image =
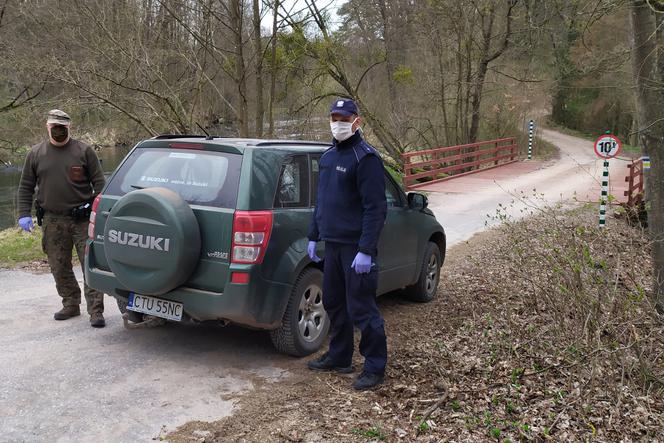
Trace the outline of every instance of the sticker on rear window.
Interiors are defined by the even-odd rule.
[[[144,176],[141,176],[140,181],[145,182],[167,183],[170,181],[168,178],[160,177]]]
[[[171,158],[191,159],[196,159],[196,154],[190,153],[173,152],[169,154],[170,159]]]

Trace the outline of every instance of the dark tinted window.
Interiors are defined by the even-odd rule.
[[[163,149],[157,148],[139,148],[134,151],[110,182],[107,193],[121,196],[136,189],[152,187],[163,187],[174,191],[190,204],[230,208],[234,208],[236,203],[242,156],[238,154],[232,154],[208,151]]]
[[[403,200],[401,196],[401,192],[397,188],[396,186],[388,176],[386,173],[385,178],[385,191],[387,203],[387,207],[399,207],[403,206]]]
[[[306,155],[300,155],[287,158],[282,166],[274,204],[274,208],[287,207],[305,207],[309,206],[309,184],[307,157]]]

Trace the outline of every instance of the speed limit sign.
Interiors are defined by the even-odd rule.
[[[607,159],[612,158],[618,155],[621,151],[622,147],[622,143],[615,135],[606,134],[601,136],[595,141],[594,148],[595,152],[599,157]]]

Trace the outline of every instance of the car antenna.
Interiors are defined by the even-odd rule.
[[[204,132],[206,136],[206,140],[213,140],[213,138],[197,121],[196,124],[203,132]]]

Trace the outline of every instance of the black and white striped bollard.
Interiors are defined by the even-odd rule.
[[[607,132],[606,134],[599,137],[594,144],[594,149],[597,156],[603,159],[603,168],[601,184],[601,192],[599,218],[599,227],[604,229],[606,221],[606,209],[608,201],[609,160],[611,158],[615,157],[621,152],[622,144],[620,140],[615,136]]]
[[[608,159],[603,162],[604,169],[603,167],[601,186],[600,213],[599,211],[599,227],[604,229],[606,221],[606,208],[608,200],[608,185],[609,167],[609,163]]]
[[[531,160],[532,158],[533,135],[534,131],[534,121],[531,119],[528,124],[528,133],[529,137],[528,142],[528,160]]]

